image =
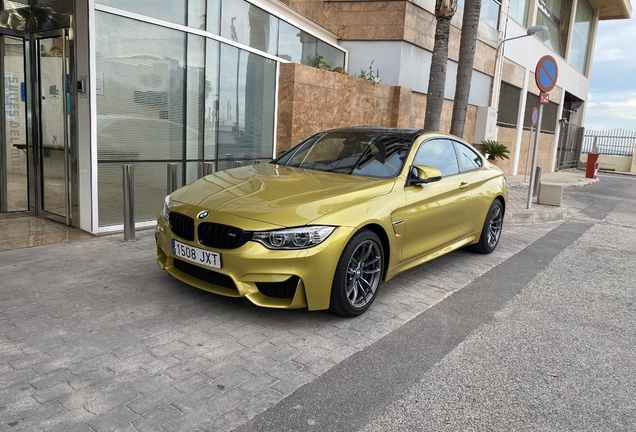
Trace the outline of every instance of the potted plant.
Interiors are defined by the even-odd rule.
[[[504,145],[493,140],[483,140],[479,146],[478,150],[488,159],[490,163],[496,164],[496,159],[509,159],[509,152],[508,148]]]

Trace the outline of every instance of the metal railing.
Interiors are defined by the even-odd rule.
[[[614,130],[596,131],[586,130],[584,135],[582,153],[597,153],[606,155],[621,156],[632,156],[636,142],[636,132],[623,129],[612,129]]]

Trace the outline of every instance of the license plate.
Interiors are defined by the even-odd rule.
[[[185,260],[212,268],[221,269],[221,255],[218,253],[208,251],[195,247],[187,245],[175,240],[172,240],[172,251],[174,255]]]

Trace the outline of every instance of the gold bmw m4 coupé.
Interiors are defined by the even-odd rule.
[[[225,296],[245,297],[255,305],[274,308],[307,308],[311,310],[328,309],[343,316],[356,316],[367,310],[376,298],[381,281],[387,281],[399,273],[456,249],[466,246],[480,253],[492,253],[500,239],[508,189],[504,174],[461,139],[447,134],[422,132],[415,129],[395,129],[375,127],[357,127],[320,132],[292,148],[270,163],[235,168],[208,175],[166,197],[156,230],[157,260],[160,267],[176,278],[195,287]]]

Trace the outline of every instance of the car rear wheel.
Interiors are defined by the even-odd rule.
[[[491,205],[486,217],[479,241],[478,243],[471,246],[471,249],[482,254],[488,254],[494,251],[498,244],[501,236],[503,225],[503,216],[504,212],[503,207],[500,201],[496,198]]]
[[[330,310],[334,313],[344,316],[356,316],[365,312],[371,305],[376,297],[378,288],[381,280],[384,267],[384,257],[382,245],[377,235],[370,230],[362,230],[352,238],[344,249],[337,266],[332,286],[330,305]]]

